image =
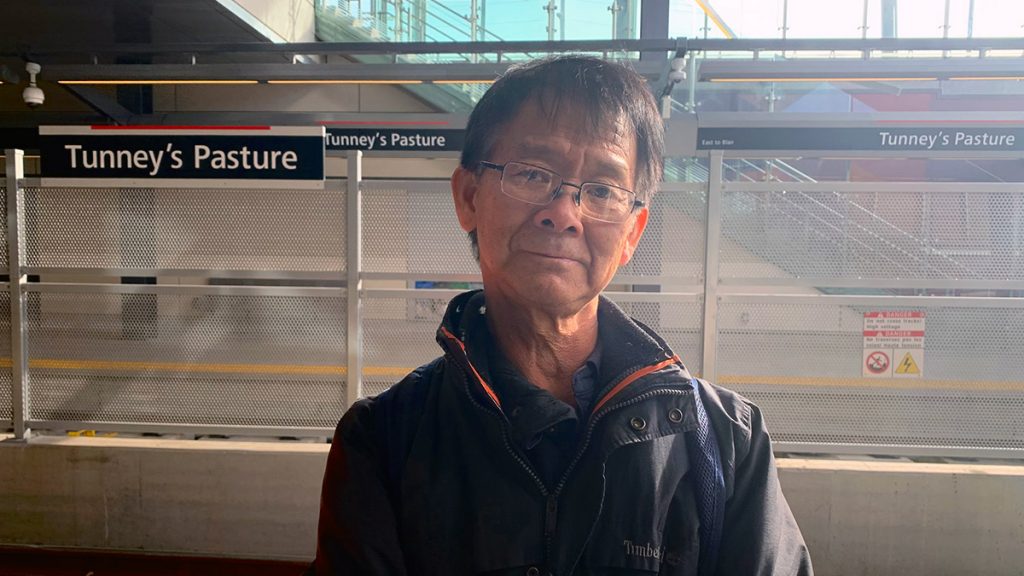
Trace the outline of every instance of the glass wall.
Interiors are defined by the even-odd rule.
[[[1024,32],[1024,3],[1001,0],[809,0],[709,0],[703,3],[714,12],[710,17],[694,0],[671,2],[671,10],[669,35],[696,38],[727,38],[726,29],[739,38],[880,38],[884,37],[919,38],[1020,37]],[[721,24],[715,22],[715,14]]]
[[[639,36],[639,0],[550,0],[546,1],[496,0],[317,0],[318,35],[322,40],[342,41],[346,40],[427,41],[481,41],[631,39]],[[339,39],[338,27],[350,28],[343,34]]]

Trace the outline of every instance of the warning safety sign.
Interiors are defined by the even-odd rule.
[[[895,351],[902,355],[902,359],[896,364],[893,370],[893,377],[900,378],[914,378],[921,377],[921,367],[924,361],[924,349],[911,349],[906,351],[900,350]]]
[[[919,378],[923,376],[924,362],[925,311],[874,311],[863,313],[863,359],[862,372],[865,377],[888,378]]]

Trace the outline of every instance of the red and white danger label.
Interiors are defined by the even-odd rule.
[[[874,311],[863,313],[863,357],[862,374],[867,377],[896,378],[919,378],[923,376],[924,362],[925,311]]]

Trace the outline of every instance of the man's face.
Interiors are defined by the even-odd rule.
[[[629,261],[646,225],[647,208],[638,209],[624,222],[612,224],[583,217],[572,198],[576,188],[566,187],[560,196],[546,206],[531,205],[501,193],[500,173],[494,170],[467,171],[459,167],[452,177],[453,193],[459,222],[465,231],[477,230],[481,271],[486,291],[523,305],[557,314],[573,314],[594,300],[610,281],[619,267]],[[576,184],[586,181],[596,181],[634,190],[636,171],[636,138],[622,120],[594,131],[584,116],[562,106],[556,118],[551,118],[541,110],[536,101],[528,101],[513,120],[504,127],[486,160],[498,164],[519,161],[549,169],[561,175],[564,181]]]

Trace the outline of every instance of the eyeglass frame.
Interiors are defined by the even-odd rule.
[[[562,194],[562,188],[567,185],[577,189],[571,197],[577,207],[581,209],[582,197],[582,190],[585,185],[591,184],[609,187],[621,190],[633,196],[631,207],[622,220],[606,220],[585,214],[588,218],[601,222],[612,223],[623,223],[638,209],[646,206],[646,202],[638,199],[636,192],[615,185],[594,181],[584,181],[577,184],[566,181],[561,174],[551,169],[516,160],[512,160],[502,164],[481,160],[478,165],[499,172],[502,193],[509,197],[521,202],[537,206],[548,206]],[[504,191],[503,182],[505,167],[512,163],[523,165],[550,173],[558,178],[559,184],[554,189],[550,198],[544,203],[534,203],[510,195]]]

